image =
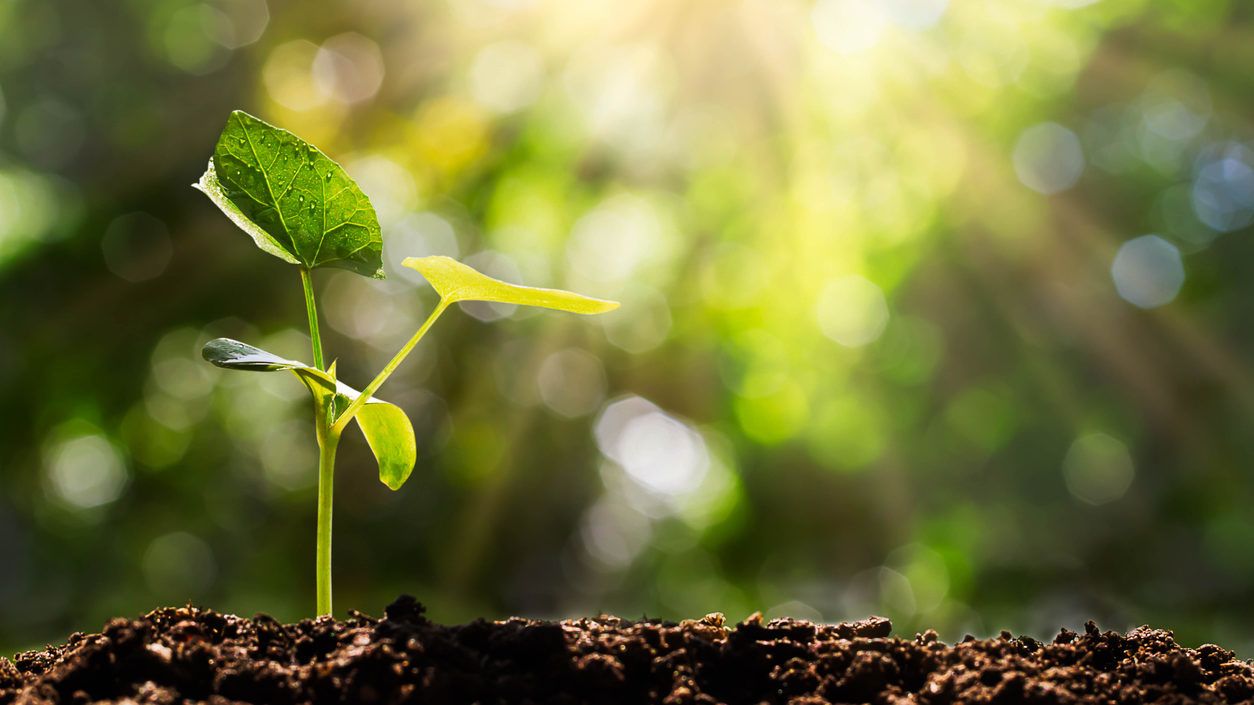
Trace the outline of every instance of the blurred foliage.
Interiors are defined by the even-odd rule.
[[[901,632],[936,626],[948,640],[1007,628],[1042,635],[1091,617],[1112,628],[1148,622],[1251,653],[1254,576],[1254,276],[1254,72],[1254,11],[1228,0],[800,1],[795,0],[336,2],[318,6],[264,0],[0,0],[0,396],[0,644],[6,652],[97,627],[107,618],[189,600],[224,610],[294,619],[312,612],[316,461],[305,393],[293,378],[221,374],[197,356],[204,340],[225,334],[305,361],[310,358],[296,270],[263,255],[189,184],[202,172],[227,113],[237,106],[293,130],[341,161],[374,201],[385,235],[386,281],[317,272],[327,347],[345,381],[361,386],[417,326],[436,299],[400,259],[431,254],[455,255],[500,278],[622,300],[625,306],[600,320],[535,315],[498,304],[468,304],[442,322],[382,392],[416,420],[420,463],[399,494],[379,484],[360,436],[342,445],[335,528],[336,604],[376,613],[400,591],[417,594],[439,619],[611,612],[679,618],[719,610],[738,620],[753,610],[831,620],[885,613]]]

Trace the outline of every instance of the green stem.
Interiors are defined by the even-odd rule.
[[[415,334],[398,352],[352,403],[339,415],[331,426],[330,433],[338,437],[360,408],[369,400],[382,384],[386,381],[422,338],[451,302],[441,299],[435,308]]]
[[[331,563],[332,504],[334,485],[334,466],[339,437],[337,433],[319,434],[319,470],[316,559],[316,588],[317,612],[319,616],[332,614]]]
[[[319,446],[318,506],[316,544],[316,603],[318,615],[330,615],[332,611],[331,568],[331,542],[334,481],[334,467],[339,438],[339,433],[333,431],[324,409],[316,414],[316,434]],[[311,274],[307,268],[299,267],[307,312],[314,364],[317,369],[324,370],[325,364]]]
[[[310,271],[304,267],[300,267],[300,271],[306,306],[315,367],[321,370],[325,370],[324,358],[323,353],[311,275]]]

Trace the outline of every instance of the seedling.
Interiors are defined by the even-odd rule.
[[[337,380],[336,363],[325,365],[311,271],[325,266],[346,269],[368,277],[383,278],[381,229],[370,201],[342,167],[313,146],[293,134],[238,110],[230,115],[205,172],[195,187],[205,193],[261,250],[299,268],[312,344],[313,365],[286,359],[238,341],[219,337],[204,346],[204,359],[222,368],[251,371],[290,370],[309,389],[314,401],[314,422],[319,450],[316,573],[317,612],[320,616],[332,612],[331,571],[332,498],[336,453],[344,430],[355,419],[378,464],[380,481],[397,491],[410,476],[416,461],[416,442],[412,424],[402,409],[372,396],[401,364],[449,305],[464,301],[487,301],[548,308],[583,314],[603,313],[617,308],[619,304],[559,290],[526,287],[496,280],[446,256],[408,257],[402,264],[420,272],[441,298],[422,325],[361,393]]]

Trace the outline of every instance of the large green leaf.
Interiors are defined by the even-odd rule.
[[[562,290],[522,286],[500,281],[479,272],[471,267],[446,256],[408,257],[401,264],[421,273],[446,303],[462,301],[483,301],[542,307],[582,314],[596,314],[610,311],[619,307],[619,303],[585,296]]]
[[[335,379],[334,363],[328,373],[297,361],[286,359],[250,345],[232,339],[220,338],[211,341],[204,346],[202,354],[207,361],[222,368],[249,371],[267,371],[290,370],[307,386],[320,408],[327,409],[333,421],[336,410],[342,410],[361,395],[359,391]],[[398,490],[411,474],[416,460],[416,441],[412,424],[403,410],[393,404],[371,397],[354,416],[378,463],[380,480],[391,489]]]
[[[233,111],[229,117],[207,169],[195,187],[205,193],[238,226],[251,237],[260,249],[285,261],[311,268],[328,266],[348,269],[367,276],[382,278],[382,238],[377,216],[368,198],[340,165],[300,137],[241,111]]]

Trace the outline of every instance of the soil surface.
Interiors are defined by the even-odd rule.
[[[99,634],[74,634],[66,644],[0,661],[0,705],[46,703],[234,704],[379,703],[788,703],[796,705],[831,703],[1233,703],[1254,701],[1254,665],[1215,645],[1189,649],[1176,645],[1170,632],[1143,627],[1125,634],[1102,632],[1090,622],[1082,635],[1064,629],[1050,644],[1012,635],[945,645],[930,631],[910,639],[891,638],[891,624],[882,617],[828,626],[787,619],[764,621],[757,614],[731,627],[717,614],[681,623],[623,620],[612,617],[551,622],[517,619],[445,627],[426,620],[421,604],[405,596],[388,607],[382,620],[355,613],[346,622],[324,618],[285,625],[263,615],[247,619],[194,608],[160,608],[139,620],[111,620]]]

